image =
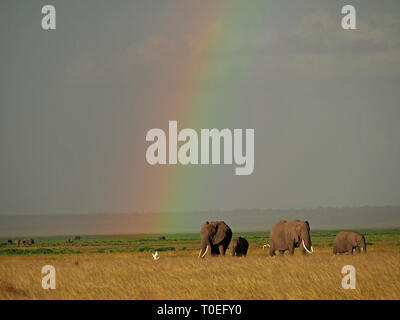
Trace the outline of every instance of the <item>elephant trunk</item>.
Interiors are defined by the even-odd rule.
[[[203,239],[201,243],[201,247],[198,258],[204,258],[204,257],[206,254],[208,250],[209,245],[210,246],[208,242],[204,240]]]
[[[363,241],[361,245],[361,247],[363,251],[364,254],[366,254],[366,251],[367,247],[365,239],[363,239]]]

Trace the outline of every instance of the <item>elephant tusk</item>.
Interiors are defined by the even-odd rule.
[[[198,256],[200,259],[202,249],[201,248]]]
[[[305,250],[310,254],[311,254],[313,253],[309,251],[306,247],[304,243],[304,240],[302,240],[302,243]],[[311,245],[311,250],[313,250],[312,246]]]
[[[208,244],[204,253],[201,257],[201,258],[205,258],[204,257],[206,254],[208,250]]]
[[[311,251],[313,254],[314,251],[312,245],[311,247]]]

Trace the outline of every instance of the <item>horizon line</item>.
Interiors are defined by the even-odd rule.
[[[31,216],[52,216],[75,215],[118,215],[147,214],[168,214],[173,213],[177,214],[186,213],[200,213],[219,212],[223,212],[252,211],[266,211],[270,210],[279,211],[287,211],[310,210],[337,209],[348,209],[371,208],[400,208],[400,204],[395,205],[365,205],[343,206],[319,206],[315,207],[289,208],[249,208],[227,209],[219,209],[185,210],[154,211],[150,210],[146,211],[133,211],[125,212],[121,211],[99,212],[74,212],[52,213],[24,213],[4,214],[4,215],[0,213],[0,217],[13,217],[20,216],[18,217]]]

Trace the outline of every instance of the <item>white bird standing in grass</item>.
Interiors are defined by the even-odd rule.
[[[270,247],[270,245],[269,244],[264,244],[263,247],[263,251],[266,247]]]
[[[154,254],[152,253],[153,258],[154,260],[158,260],[159,258],[157,250]]]

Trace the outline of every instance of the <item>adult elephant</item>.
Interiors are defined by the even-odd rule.
[[[341,232],[336,235],[334,242],[333,254],[342,253],[344,253],[349,252],[347,253],[353,254],[353,250],[355,250],[359,253],[360,253],[362,248],[364,253],[366,253],[366,242],[365,238],[362,234],[355,232]]]
[[[307,253],[312,254],[313,250],[311,242],[310,231],[310,227],[308,221],[293,220],[289,221],[283,220],[276,223],[272,228],[270,234],[270,243],[269,241],[270,249],[269,256],[274,256],[277,249],[282,255],[287,249],[289,252],[293,256],[295,248],[301,247],[302,255]]]
[[[209,248],[212,256],[219,255],[219,254],[224,255],[228,247],[232,237],[232,232],[229,226],[225,222],[221,221],[214,221],[210,222],[206,221],[202,226],[200,231],[201,241],[201,247],[199,257],[203,258],[206,254]]]
[[[247,254],[248,249],[249,245],[248,241],[244,238],[240,237],[235,237],[237,238],[232,239],[230,246],[230,251],[232,256],[246,256]]]

